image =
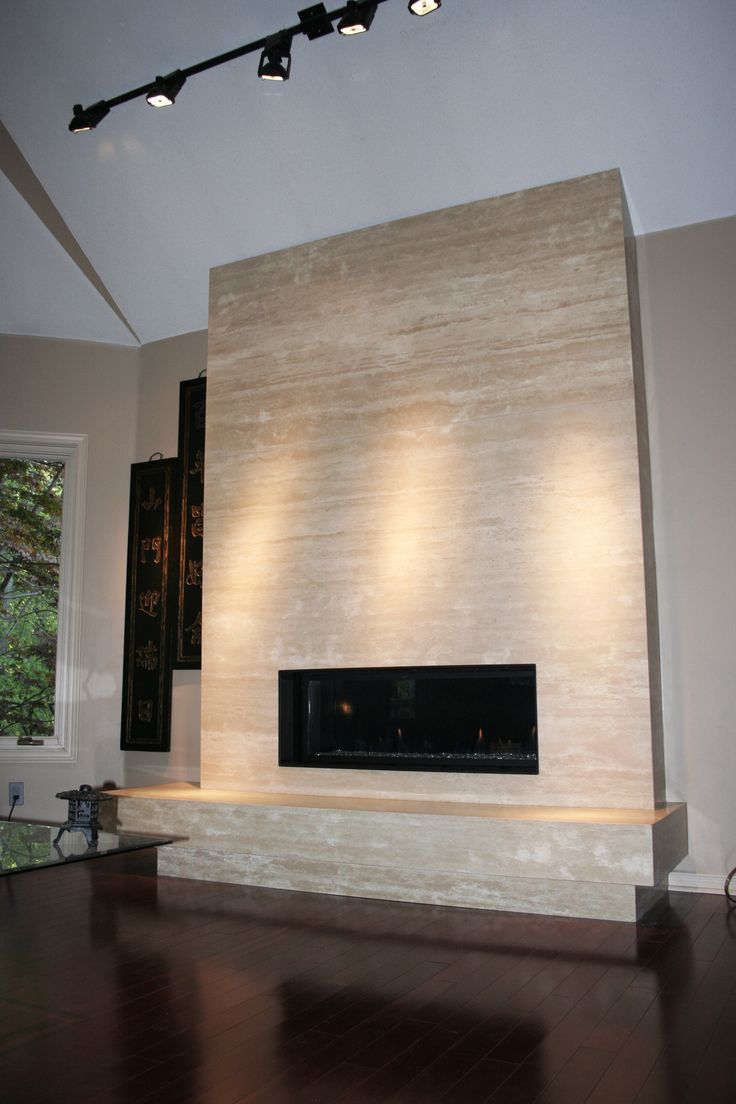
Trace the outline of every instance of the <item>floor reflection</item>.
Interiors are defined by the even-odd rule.
[[[301,894],[156,877],[141,867],[147,852],[0,878],[3,928],[13,952],[0,963],[7,1026],[1,1048],[12,1054],[3,1085],[8,1098],[34,1104],[75,1098],[81,1084],[87,1097],[122,1104],[385,1104],[507,1104],[524,1101],[677,1101],[730,1102],[736,944],[727,907],[703,895],[675,894],[671,908],[646,925],[564,919]]]
[[[296,1093],[308,1077],[316,1100],[324,1092],[329,1100],[342,1084],[352,1099],[378,1100],[402,1090],[400,1099],[408,1104],[426,1104],[472,1076],[476,1093],[481,1087],[488,1095],[514,1072],[523,1056],[528,1061],[525,1076],[527,1091],[537,1093],[544,1087],[544,1055],[540,1047],[549,1026],[544,1015],[516,1014],[493,1006],[500,1003],[491,981],[473,998],[467,1001],[467,979],[447,977],[448,965],[437,961],[434,970],[409,968],[382,992],[379,978],[377,988],[353,983],[337,990],[317,982],[287,981],[278,988],[284,1013],[278,1039],[280,1084]],[[414,993],[401,991],[416,982]],[[318,1025],[304,1032],[309,1023]]]

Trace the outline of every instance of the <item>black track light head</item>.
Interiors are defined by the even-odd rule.
[[[179,69],[163,77],[158,75],[146,96],[146,100],[149,105],[156,107],[172,106],[186,79]]]
[[[266,40],[266,44],[261,56],[258,68],[258,77],[265,80],[280,81],[285,81],[289,79],[291,66],[291,48],[292,36],[280,34]]]
[[[435,11],[441,7],[441,0],[409,0],[408,9],[412,14],[419,16],[423,16]]]
[[[69,130],[73,133],[79,133],[88,131],[94,129],[98,124],[109,112],[109,108],[105,101],[100,101],[85,109],[80,103],[73,106],[73,118],[69,125]]]
[[[377,6],[376,2],[366,2],[366,0],[348,0],[347,6],[348,10],[338,23],[337,28],[339,33],[347,36],[367,32],[374,18]]]

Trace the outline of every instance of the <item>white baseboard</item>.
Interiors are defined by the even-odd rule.
[[[714,893],[723,894],[726,874],[702,874],[687,872],[673,872],[669,874],[668,883],[670,889],[688,892]]]

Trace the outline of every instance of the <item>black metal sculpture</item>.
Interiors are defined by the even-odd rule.
[[[54,840],[55,847],[65,831],[78,831],[84,834],[89,848],[97,847],[98,833],[101,827],[98,818],[99,802],[112,799],[109,795],[97,791],[91,786],[83,783],[78,790],[74,790],[59,792],[54,796],[68,801],[68,818],[60,828]]]

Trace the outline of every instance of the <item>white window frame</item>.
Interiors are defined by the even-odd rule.
[[[62,529],[60,563],[54,735],[41,745],[18,745],[12,737],[0,737],[0,761],[46,762],[76,762],[78,754],[78,729],[81,680],[81,626],[85,505],[86,499],[87,435],[62,433],[57,434],[0,430],[0,458],[39,460],[61,460],[65,464],[62,509]]]

